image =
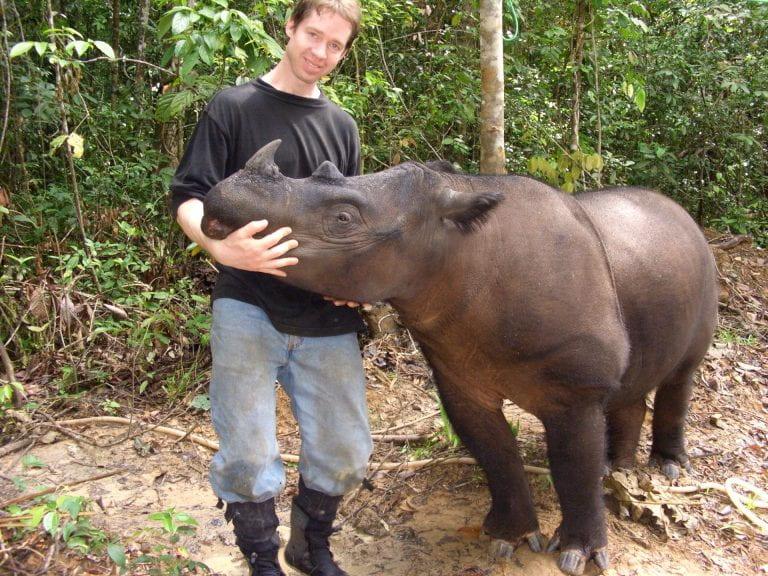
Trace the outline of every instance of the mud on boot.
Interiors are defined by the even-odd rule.
[[[248,502],[228,503],[225,513],[226,522],[232,521],[236,538],[236,543],[247,559],[251,576],[285,576],[280,566],[278,558],[279,544],[279,537],[276,532],[279,521],[275,512],[275,502],[273,498],[260,503]]]
[[[300,478],[299,493],[292,501],[290,535],[285,551],[285,559],[291,566],[304,573],[313,576],[349,576],[335,561],[330,550],[329,538],[334,531],[333,524],[342,496],[330,496],[306,487]]]

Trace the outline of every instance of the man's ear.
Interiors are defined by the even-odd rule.
[[[293,19],[289,19],[286,23],[285,27],[285,31],[288,38],[292,38],[292,36],[295,30],[295,23]]]

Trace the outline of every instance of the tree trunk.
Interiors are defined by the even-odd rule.
[[[505,174],[504,131],[504,86],[502,8],[502,0],[480,0],[480,56],[482,91],[480,118],[480,172],[490,174]]]
[[[96,257],[92,245],[89,241],[85,229],[82,206],[74,163],[69,143],[66,141],[60,146],[66,163],[70,190],[73,197],[73,204],[79,229],[84,243],[84,247],[91,257]],[[60,63],[54,63],[55,79],[55,97],[60,111],[60,128],[63,135],[70,135],[66,110],[62,69]],[[51,29],[55,29],[54,12],[51,1],[48,0],[48,22]],[[98,278],[93,274],[98,287]]]
[[[150,6],[150,0],[141,0],[139,7],[139,34],[137,46],[137,51],[136,60],[144,60],[146,49],[146,37],[149,20]],[[145,80],[145,73],[144,66],[138,62],[136,67],[135,80],[134,79],[135,92],[137,96],[143,91]]]
[[[11,84],[12,80],[11,73],[11,65],[9,59],[9,51],[8,38],[9,34],[6,16],[6,6],[4,0],[0,0],[0,15],[2,19],[2,31],[3,39],[2,54],[3,60],[2,64],[3,70],[3,87],[4,103],[2,107],[2,122],[0,125],[0,158],[2,156],[9,120],[11,96]]]
[[[596,102],[596,131],[597,135],[596,148],[597,155],[602,157],[602,129],[601,106],[600,78],[599,75],[599,56],[597,48],[596,32],[595,28],[596,10],[590,3],[589,9],[590,19],[590,33],[592,48],[592,64],[594,71],[594,87]],[[602,170],[598,170],[595,175],[597,188],[601,188],[602,184],[601,180]]]
[[[112,0],[112,47],[115,53],[115,56],[119,58],[122,52],[120,48],[120,0]],[[119,68],[120,64],[117,62],[113,62],[112,67],[111,100],[114,105],[117,93],[117,88],[119,85]]]
[[[585,26],[586,0],[576,0],[576,13],[572,53],[573,81],[574,93],[571,120],[571,135],[570,150],[573,151],[579,150],[580,146],[579,132],[580,124],[581,82],[582,84],[581,70],[583,59],[583,51],[585,31]]]

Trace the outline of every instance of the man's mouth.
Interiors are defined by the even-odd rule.
[[[311,69],[318,70],[318,71],[322,70],[322,65],[313,63],[312,61],[306,58],[305,57],[305,62],[308,64]]]

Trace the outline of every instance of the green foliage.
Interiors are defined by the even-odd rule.
[[[23,469],[32,468],[45,468],[45,463],[36,456],[32,454],[28,454],[23,457],[21,462]]]
[[[209,314],[204,256],[190,250],[169,218],[165,201],[174,162],[206,101],[221,87],[244,82],[266,71],[281,55],[282,29],[293,0],[197,0],[162,0],[152,3],[147,30],[140,29],[136,3],[121,3],[120,46],[107,45],[113,38],[111,4],[86,0],[73,3],[49,25],[44,3],[25,3],[23,21],[9,10],[7,62],[11,76],[8,125],[0,155],[0,186],[12,199],[0,205],[0,333],[14,335],[6,346],[20,367],[43,357],[58,370],[49,386],[64,400],[101,385],[184,402],[196,409],[207,409],[198,387],[206,379]],[[582,66],[579,149],[570,150],[573,95],[573,3],[508,2],[504,22],[511,39],[505,43],[507,169],[532,174],[573,193],[599,185],[635,184],[655,188],[681,202],[702,223],[768,243],[768,3],[752,1],[593,0],[589,5]],[[477,3],[368,0],[364,4],[364,29],[340,69],[324,81],[323,91],[359,120],[366,173],[409,159],[424,161],[442,156],[472,173],[478,168],[480,87]],[[59,149],[64,145],[73,153],[87,241],[79,233],[71,183]],[[0,408],[9,409],[19,384],[0,384]],[[54,64],[60,65],[59,93],[71,129],[62,134]],[[141,83],[135,81],[140,65],[134,61],[141,32],[147,39]],[[113,393],[97,401],[107,413],[128,403]]]
[[[211,407],[211,403],[210,398],[208,394],[199,394],[194,397],[190,403],[190,407],[203,411],[209,411]]]
[[[192,8],[184,3],[169,9],[158,21],[157,34],[168,45],[160,64],[177,66],[178,76],[171,85],[174,89],[161,96],[157,104],[156,118],[162,122],[180,116],[194,104],[204,102],[234,74],[240,80],[263,74],[271,64],[282,56],[283,51],[280,45],[265,31],[263,22],[231,7],[227,0],[208,0],[195,3]]]
[[[149,519],[155,521],[160,522],[162,529],[170,538],[172,543],[178,542],[181,536],[192,534],[196,531],[197,521],[187,513],[176,511],[173,507],[166,510],[148,515]]]
[[[585,154],[579,150],[570,153],[560,152],[555,159],[548,159],[537,155],[528,160],[528,170],[532,175],[540,176],[554,186],[558,187],[564,191],[570,193],[574,192],[580,184],[589,176],[589,183],[599,182],[599,174],[602,170],[604,165],[602,158],[599,154]]]
[[[91,504],[83,496],[61,495],[57,496],[47,495],[42,498],[42,502],[24,510],[18,506],[12,506],[8,510],[12,517],[17,517],[21,524],[21,533],[35,531],[40,527],[54,540],[62,541],[67,547],[83,555],[101,552],[108,541],[107,535],[104,531],[94,527],[86,513]]]
[[[440,435],[444,437],[449,445],[454,448],[461,445],[461,440],[455,432],[442,403],[440,403],[441,430]]]
[[[207,573],[211,570],[203,563],[190,558],[189,552],[185,547],[177,545],[184,536],[195,536],[198,523],[193,517],[186,513],[172,508],[148,515],[149,519],[160,524],[160,528],[148,528],[143,530],[143,534],[153,534],[167,540],[168,544],[162,542],[152,546],[152,553],[143,554],[128,563],[123,548],[115,548],[110,556],[120,568],[120,573],[131,573],[140,570],[151,575],[174,576],[199,572]]]
[[[15,381],[0,385],[0,410],[5,410],[11,408],[13,405],[14,395],[21,394],[23,398],[24,388],[20,382]]]

